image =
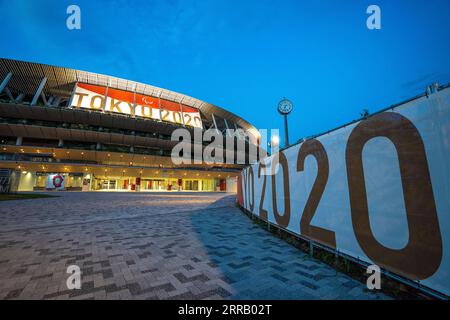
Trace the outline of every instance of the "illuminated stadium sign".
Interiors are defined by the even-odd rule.
[[[73,107],[100,110],[143,117],[163,121],[199,128],[203,127],[199,111],[196,109],[182,104],[162,99],[122,90],[81,83],[77,83],[71,105]]]

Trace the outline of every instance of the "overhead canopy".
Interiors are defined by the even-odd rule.
[[[230,129],[234,129],[231,125],[233,122],[256,138],[259,136],[257,129],[248,122],[234,114],[226,110],[214,105],[189,96],[161,88],[128,80],[89,72],[28,62],[0,58],[0,82],[11,72],[13,75],[7,86],[26,94],[33,95],[36,91],[43,78],[48,78],[43,90],[45,94],[59,96],[68,98],[72,95],[74,84],[78,82],[110,87],[116,89],[130,91],[145,95],[156,97],[190,106],[200,110],[207,120],[213,121],[213,116],[227,120],[231,127]]]

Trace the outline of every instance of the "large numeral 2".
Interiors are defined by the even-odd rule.
[[[259,214],[260,218],[266,221],[268,221],[268,212],[263,207],[265,195],[266,187],[266,167],[264,163],[260,162],[258,170],[258,179],[260,179],[262,175],[263,177],[263,183],[261,193],[261,197],[259,207]],[[262,171],[264,171],[263,175]]]
[[[297,163],[297,172],[304,170],[304,163],[307,156],[311,155],[315,157],[318,166],[317,175],[309,196],[303,211],[300,223],[300,230],[303,235],[336,249],[336,241],[334,232],[323,228],[311,225],[311,221],[315,213],[327,183],[329,172],[329,166],[327,154],[322,144],[317,139],[311,139],[302,144],[298,154]]]

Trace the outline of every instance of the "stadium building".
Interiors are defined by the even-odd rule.
[[[34,191],[55,190],[78,191],[223,191],[234,192],[237,186],[236,179],[244,164],[228,163],[175,165],[171,159],[171,149],[179,142],[171,140],[171,133],[178,128],[186,128],[191,132],[210,129],[218,130],[223,136],[232,134],[227,129],[240,129],[232,135],[236,142],[245,143],[247,151],[251,146],[258,148],[259,136],[255,127],[235,114],[209,103],[181,94],[141,83],[83,71],[0,58],[0,191]]]

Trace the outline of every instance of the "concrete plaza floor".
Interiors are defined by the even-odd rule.
[[[59,197],[39,199],[0,202],[0,299],[387,299],[385,295],[368,291],[364,285],[301,252],[255,225],[235,205],[235,196],[215,193],[57,193]],[[66,268],[71,265],[78,265],[81,269],[82,288],[78,290],[68,290],[66,283],[68,276]]]

